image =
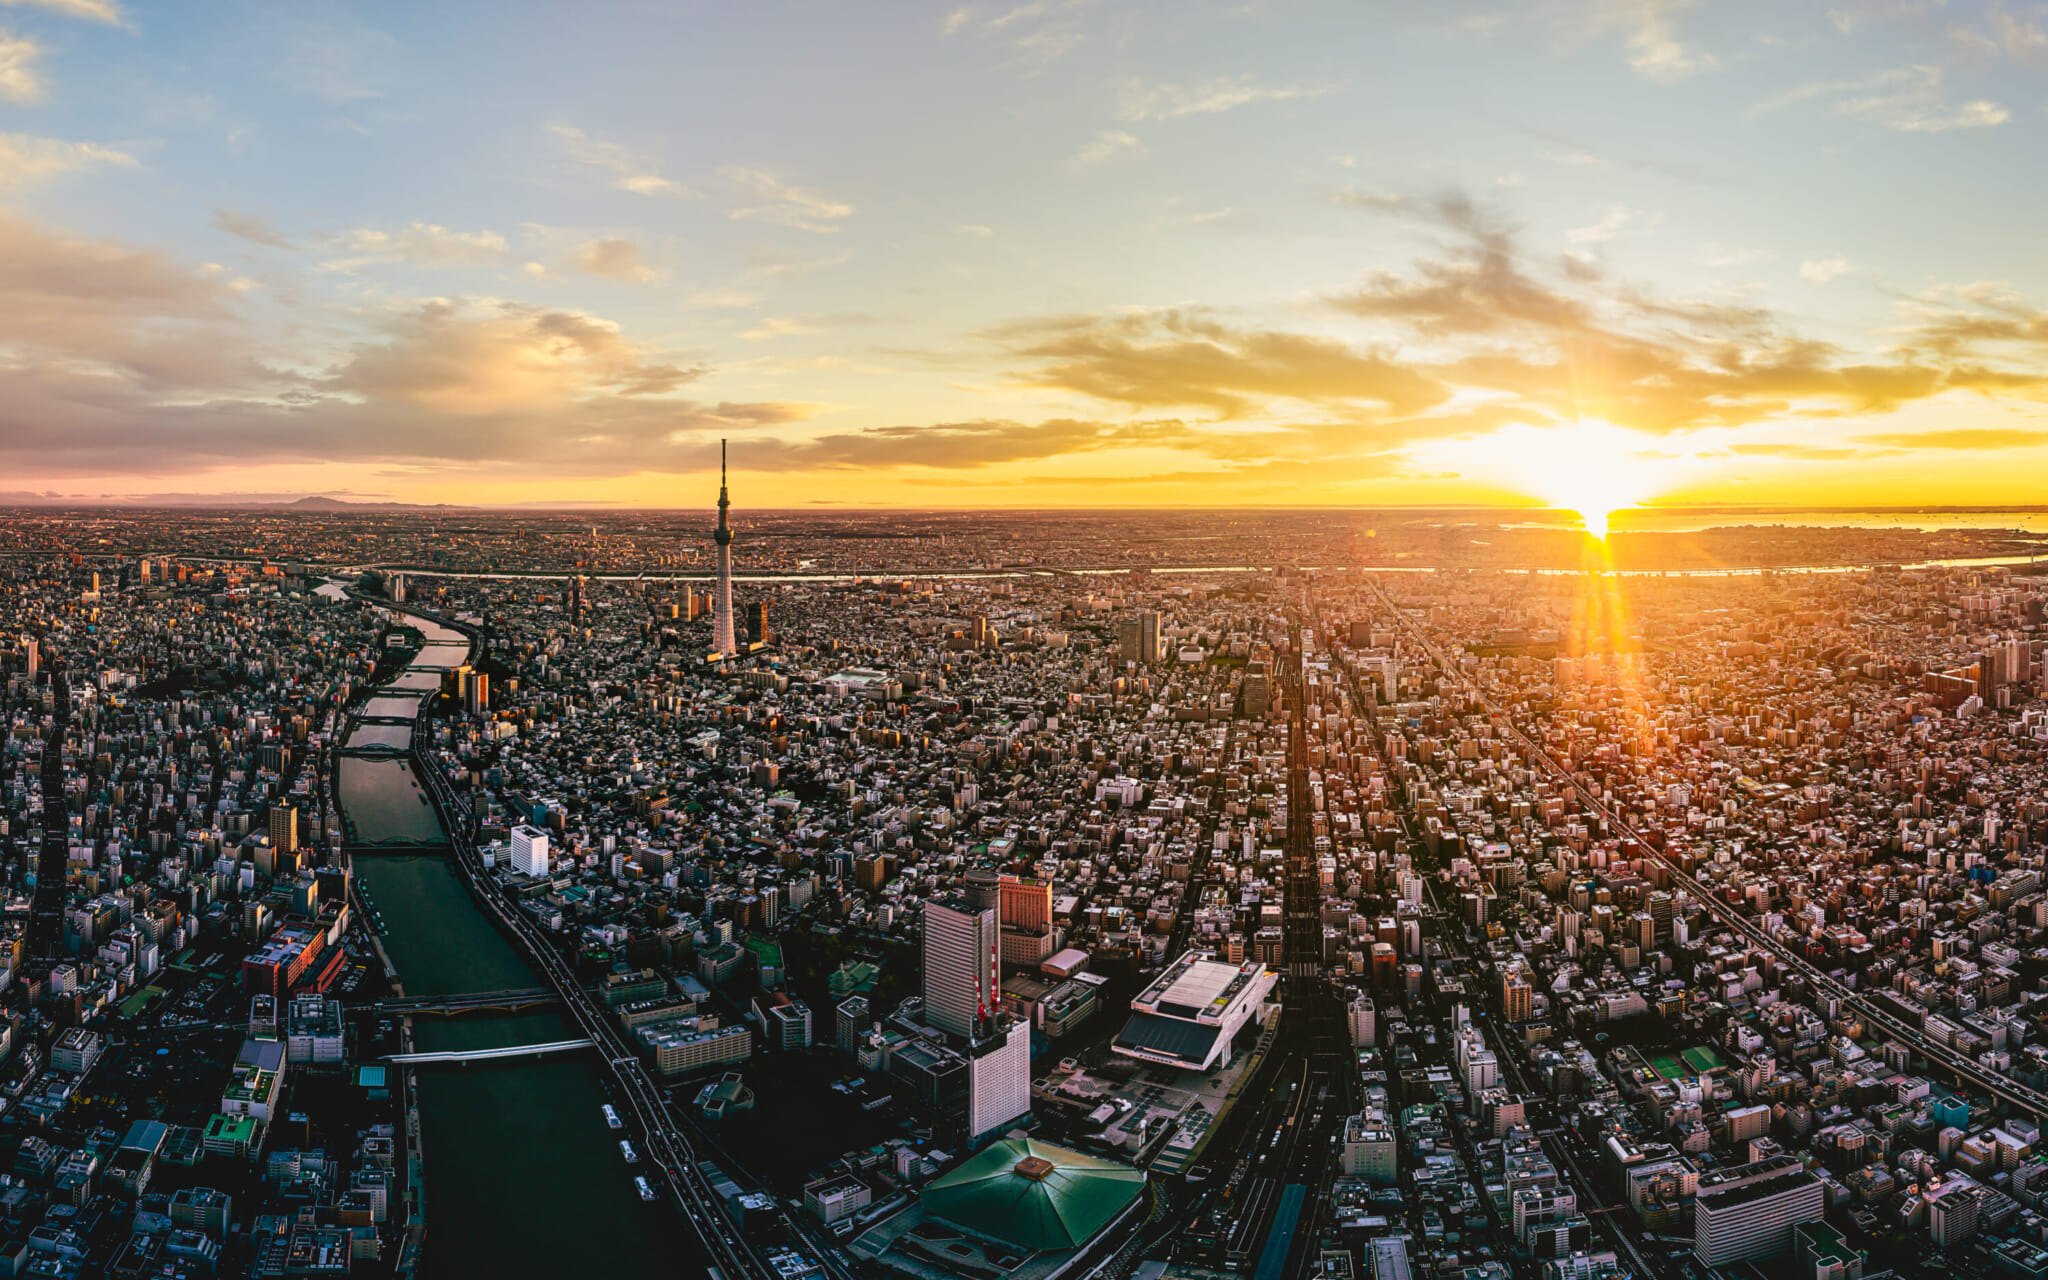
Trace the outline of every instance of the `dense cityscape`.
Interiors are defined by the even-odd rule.
[[[0,1],[0,1280],[2048,1280],[2048,165],[2048,0],[661,0]]]
[[[1580,567],[1345,563],[1345,550],[1445,524],[1391,513],[1244,514],[1154,569],[1102,553],[1186,525],[1161,513],[903,518],[899,570],[842,516],[749,518],[722,497],[717,516],[620,518],[536,538],[534,516],[307,512],[22,512],[0,572],[4,683],[0,1259],[15,1275],[129,1277],[663,1273],[741,1280],[1624,1278],[2047,1275],[2048,917],[2043,592],[2022,534],[1784,526],[1712,572],[1629,572],[1582,534]]]

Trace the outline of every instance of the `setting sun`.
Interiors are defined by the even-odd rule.
[[[1466,442],[1463,461],[1477,473],[1503,487],[1542,499],[1553,507],[1578,513],[1589,536],[1606,539],[1611,513],[1637,504],[1670,488],[1682,459],[1658,451],[1655,438],[1599,420],[1583,420],[1555,427],[1512,426],[1475,441]]]

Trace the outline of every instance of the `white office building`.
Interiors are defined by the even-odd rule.
[[[523,824],[514,828],[510,835],[511,864],[515,871],[536,878],[545,878],[549,873],[549,836],[545,830],[529,825]]]
[[[993,1033],[970,1046],[966,1129],[971,1140],[979,1141],[1029,1114],[1031,1106],[1030,1081],[1030,1023],[1020,1019],[1007,1019]]]
[[[1347,1008],[1347,1019],[1353,1047],[1371,1047],[1376,1044],[1376,1008],[1370,997],[1361,993],[1353,998]]]
[[[1712,1269],[1736,1262],[1778,1257],[1790,1250],[1793,1226],[1825,1217],[1826,1189],[1797,1156],[1786,1154],[1700,1176],[1695,1204],[1695,1255],[1701,1264]]]
[[[924,1019],[930,1026],[964,1039],[975,1036],[998,1009],[1000,996],[998,977],[1000,939],[997,909],[992,905],[979,909],[963,898],[927,903],[923,913],[923,977]]]

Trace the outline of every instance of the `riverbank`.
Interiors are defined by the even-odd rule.
[[[607,1099],[589,1063],[567,1058],[532,1064],[408,1069],[405,1074],[408,1165],[418,1171],[419,1206],[432,1191],[434,1229],[415,1240],[417,1274],[430,1279],[474,1273],[509,1277],[676,1272],[675,1259],[695,1256],[670,1208],[641,1204],[601,1111]],[[417,772],[415,758],[343,756],[337,765],[336,796],[359,811],[350,827],[362,836],[374,811],[383,846],[357,845],[352,862],[361,891],[376,907],[375,949],[395,985],[414,998],[540,986],[542,980],[472,897],[447,850],[448,833]],[[488,1048],[574,1038],[559,1012],[405,1021],[401,1029],[407,1051]],[[414,616],[430,641],[420,652],[438,661],[471,645],[460,633]],[[415,661],[406,671],[438,670]]]

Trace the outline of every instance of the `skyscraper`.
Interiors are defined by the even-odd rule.
[[[1510,1023],[1529,1022],[1533,1017],[1533,987],[1524,974],[1515,973],[1503,976],[1501,995],[1502,999],[1503,1019]]]
[[[526,823],[513,828],[510,839],[512,867],[517,871],[534,878],[545,877],[549,871],[549,838],[547,832]]]
[[[294,852],[298,846],[297,819],[297,808],[287,804],[271,806],[268,817],[269,839],[273,851],[280,854]]]
[[[1119,620],[1117,631],[1120,660],[1150,664],[1159,661],[1162,656],[1160,618],[1153,610],[1140,610],[1136,615]]]
[[[838,1047],[849,1055],[857,1054],[862,1041],[872,1026],[869,1003],[865,996],[856,994],[847,997],[837,1005],[835,1029]]]
[[[979,1035],[1000,1002],[995,976],[999,942],[995,892],[990,892],[986,907],[965,898],[929,902],[923,912],[923,992],[926,1022],[937,1029],[963,1038]]]
[[[721,440],[721,483],[718,501],[718,521],[715,533],[717,581],[714,605],[713,648],[721,654],[730,655],[737,652],[736,623],[733,608],[731,573],[731,544],[734,537],[727,518],[730,502],[726,481],[725,443]]]
[[[969,1049],[969,1073],[966,1126],[969,1138],[974,1142],[997,1132],[1031,1112],[1029,1039],[1030,1023],[1006,1016],[999,1024],[992,1024],[990,1033],[972,1042]]]

